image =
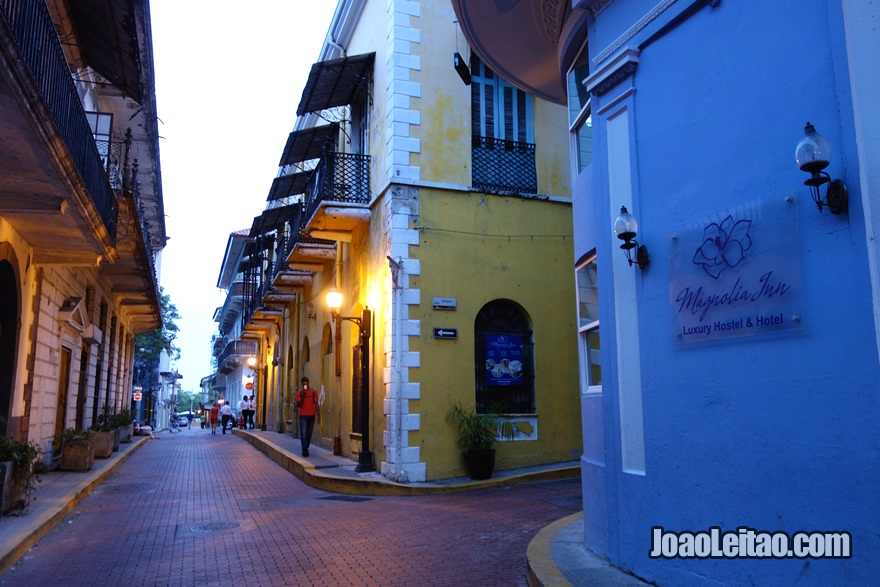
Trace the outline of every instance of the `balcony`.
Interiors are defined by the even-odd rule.
[[[0,210],[12,214],[21,214],[16,227],[38,244],[56,251],[69,249],[71,245],[40,235],[45,226],[45,213],[57,214],[60,223],[74,222],[80,226],[90,226],[90,217],[97,216],[101,226],[91,226],[91,239],[112,246],[115,236],[118,210],[115,198],[75,86],[52,19],[44,2],[35,0],[0,3],[0,41],[8,48],[0,56],[5,75],[0,78],[0,114],[7,128],[0,147],[6,154],[0,172],[0,190],[4,195],[0,200]],[[73,199],[80,222],[64,218],[65,200]],[[25,215],[43,213],[43,222],[29,220]],[[70,185],[84,185],[83,194],[71,193]],[[52,169],[62,169],[61,174],[53,174]],[[61,144],[67,151],[58,151]],[[64,234],[63,230],[53,232]]]
[[[475,135],[472,138],[472,186],[476,189],[492,193],[537,194],[535,145],[530,143],[511,141]]]
[[[310,177],[305,191],[303,229],[313,237],[321,239],[342,240],[337,233],[350,233],[358,223],[369,222],[371,213],[368,208],[370,201],[370,156],[327,151],[322,154],[318,163]]]
[[[228,343],[218,357],[218,371],[225,374],[233,371],[239,364],[240,359],[252,356],[256,356],[258,350],[256,341],[235,340]]]

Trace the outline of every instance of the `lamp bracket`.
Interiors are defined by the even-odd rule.
[[[847,208],[848,194],[845,185],[842,180],[837,179],[831,181],[826,192],[826,203],[830,211],[835,214],[840,214]]]
[[[636,264],[640,269],[644,269],[648,265],[649,261],[649,256],[647,248],[643,245],[639,245],[637,248],[636,257]]]

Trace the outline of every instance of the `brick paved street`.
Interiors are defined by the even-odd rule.
[[[70,514],[0,579],[2,585],[162,586],[213,585],[300,585],[333,586],[358,585],[457,586],[526,585],[526,549],[531,538],[546,525],[580,509],[579,479],[522,484],[447,495],[411,497],[361,497],[327,493],[307,486],[238,437],[194,429],[175,434],[165,433],[133,454]]]

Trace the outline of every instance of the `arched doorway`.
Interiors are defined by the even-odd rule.
[[[17,344],[17,334],[19,319],[19,290],[15,271],[13,265],[5,259],[0,262],[0,435],[6,435],[9,421],[15,371]]]

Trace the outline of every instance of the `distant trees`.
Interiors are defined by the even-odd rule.
[[[162,326],[155,330],[136,335],[135,348],[136,358],[148,363],[156,361],[164,349],[173,361],[180,358],[181,350],[176,346],[175,342],[179,328],[175,321],[181,318],[176,307],[170,300],[170,296],[160,286],[159,296]]]

